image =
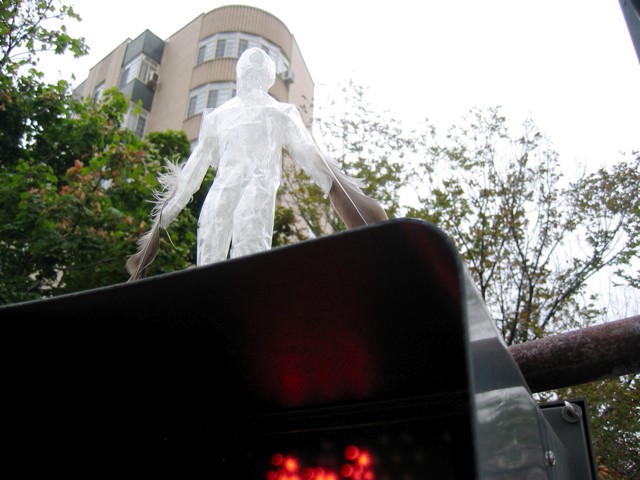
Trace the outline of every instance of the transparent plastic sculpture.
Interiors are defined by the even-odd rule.
[[[229,254],[233,258],[270,249],[273,230],[276,195],[280,184],[282,171],[282,149],[286,150],[290,155],[330,198],[333,206],[349,228],[360,226],[387,219],[385,212],[377,202],[362,193],[359,182],[345,175],[333,159],[322,153],[304,124],[295,106],[277,101],[267,93],[275,80],[275,64],[262,49],[252,48],[244,51],[237,64],[237,95],[218,108],[203,115],[198,144],[183,167],[170,165],[169,172],[159,178],[163,191],[156,194],[156,205],[153,212],[153,227],[138,241],[139,251],[127,260],[127,269],[131,276],[130,280],[140,278],[157,254],[160,228],[166,229],[200,187],[207,170],[213,168],[217,169],[215,178],[203,204],[198,223],[197,246],[197,266],[225,260]]]

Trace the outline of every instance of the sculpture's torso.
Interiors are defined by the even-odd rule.
[[[215,134],[217,135],[218,155],[218,172],[221,178],[236,181],[242,179],[248,180],[254,178],[263,179],[268,178],[279,181],[281,174],[281,156],[284,140],[283,135],[286,119],[276,101],[254,101],[248,101],[237,97],[213,113]]]

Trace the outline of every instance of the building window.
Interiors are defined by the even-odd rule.
[[[148,114],[148,111],[135,104],[131,103],[127,112],[124,118],[123,123],[124,127],[134,132],[138,137],[142,138],[144,133],[145,128]]]
[[[216,46],[216,49],[215,58],[221,58],[225,56],[225,52],[226,40],[224,39],[218,39]]]
[[[149,81],[152,76],[154,72],[154,68],[153,67],[150,63],[146,61],[142,61],[140,64],[140,68],[139,73],[137,76],[139,79],[145,83]]]
[[[133,59],[125,65],[124,64],[120,80],[119,87],[121,89],[130,82],[137,78],[144,83],[145,83],[154,78],[158,71],[159,64],[145,55],[141,54]]]
[[[135,134],[139,137],[142,138],[143,136],[144,130],[146,123],[146,118],[141,115],[139,115],[137,121],[135,130]]]
[[[205,60],[206,48],[207,50],[206,45],[199,46],[197,58],[197,63],[198,65],[204,62]]]
[[[104,81],[95,87],[93,97],[93,102],[95,103],[99,102],[104,91],[105,86],[105,82]]]
[[[249,45],[249,44],[248,40],[244,39],[240,39],[239,41],[238,54],[237,56],[240,57],[244,51],[248,49]]]
[[[217,104],[218,100],[218,90],[210,90],[208,94],[207,104],[207,108],[215,108],[219,105]]]
[[[214,82],[198,87],[190,92],[189,102],[187,114],[187,118],[200,114],[206,109],[213,109],[218,107],[230,99],[235,95],[235,82]]]
[[[120,79],[119,86],[120,89],[124,88],[124,86],[128,83],[129,73],[130,68],[125,68],[122,72]]]
[[[198,96],[192,96],[189,101],[188,111],[187,114],[187,118],[194,116],[197,112],[197,108]]]
[[[247,49],[253,47],[262,48],[274,61],[276,65],[276,73],[281,74],[289,69],[289,61],[280,47],[260,36],[242,32],[224,32],[212,35],[204,39],[199,42],[196,58],[196,65],[218,58],[238,58]]]

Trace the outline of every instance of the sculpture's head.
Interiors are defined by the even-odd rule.
[[[238,92],[248,91],[257,89],[266,92],[274,84],[276,71],[274,62],[261,48],[251,48],[246,50],[239,59],[236,67]]]

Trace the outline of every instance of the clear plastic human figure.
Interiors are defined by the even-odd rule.
[[[276,198],[282,175],[282,150],[286,150],[320,188],[331,197],[332,203],[349,228],[386,219],[386,214],[377,202],[362,193],[357,182],[342,173],[335,162],[320,151],[295,106],[277,101],[267,93],[275,80],[275,63],[262,49],[252,48],[244,51],[237,64],[237,95],[218,108],[203,115],[198,144],[183,167],[163,177],[164,193],[158,196],[154,222],[156,244],[158,227],[167,228],[199,188],[209,167],[216,169],[215,178],[203,204],[198,223],[197,246],[197,266],[225,260],[229,254],[232,258],[268,250],[271,246]],[[156,251],[144,252],[153,236],[151,231],[139,241],[140,252],[130,258],[127,267],[133,278],[138,278],[153,259]]]

